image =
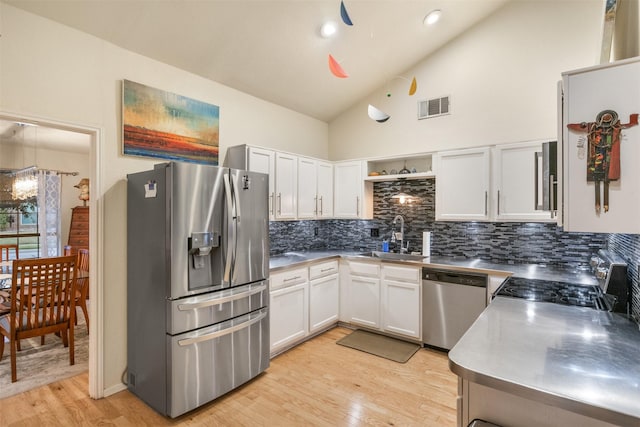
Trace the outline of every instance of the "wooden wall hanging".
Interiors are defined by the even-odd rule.
[[[620,179],[620,148],[621,130],[638,125],[638,114],[631,114],[628,124],[621,124],[617,113],[613,110],[603,110],[597,116],[595,122],[568,124],[567,129],[587,134],[588,147],[587,166],[587,182],[595,182],[595,208],[597,215],[601,212],[600,183],[603,182],[603,208],[606,213],[609,209],[609,182]]]

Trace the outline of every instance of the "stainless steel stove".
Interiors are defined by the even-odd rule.
[[[510,277],[497,289],[494,295],[516,298],[522,298],[527,300],[593,308],[599,310],[613,311],[630,315],[630,284],[627,279],[626,268],[626,263],[619,257],[607,250],[601,250],[590,259],[592,272],[598,284],[588,285],[567,282],[517,277]]]

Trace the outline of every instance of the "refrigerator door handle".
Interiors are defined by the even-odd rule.
[[[260,314],[256,317],[240,324],[218,331],[208,334],[196,337],[183,339],[178,341],[178,346],[186,346],[199,343],[204,341],[208,341],[222,336],[228,335],[240,330],[248,327],[263,320],[268,314],[268,310],[263,309]]]
[[[186,311],[212,306],[219,305],[225,303],[234,301],[248,297],[266,290],[267,286],[263,284],[247,291],[235,294],[196,303],[178,304],[178,310],[182,311]]]
[[[230,174],[224,174],[224,179],[225,193],[227,205],[227,214],[228,218],[227,229],[227,252],[224,272],[223,281],[227,283],[231,283],[231,270],[233,261],[232,259],[235,249],[235,229],[234,210],[231,191]]]

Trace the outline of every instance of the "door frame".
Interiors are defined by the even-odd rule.
[[[104,348],[102,336],[104,336],[103,287],[102,243],[103,239],[103,213],[104,209],[101,189],[101,181],[102,173],[100,165],[100,155],[102,148],[102,136],[104,132],[103,128],[62,121],[19,113],[0,110],[0,119],[19,122],[33,123],[40,126],[86,134],[90,136],[90,193],[92,197],[89,203],[91,207],[90,212],[89,249],[92,255],[91,259],[89,277],[90,288],[89,292],[95,302],[89,305],[90,328],[89,339],[89,397],[96,399],[104,397],[104,378],[103,374],[104,360]]]

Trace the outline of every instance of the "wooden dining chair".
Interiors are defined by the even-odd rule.
[[[8,261],[14,259],[18,259],[19,257],[19,249],[18,244],[0,244],[0,261]],[[14,253],[14,258],[10,258],[10,252],[13,251]]]
[[[87,304],[89,289],[89,251],[86,249],[78,249],[76,257],[76,265],[78,270],[78,274],[76,280],[75,302],[82,310],[87,328],[87,332],[89,329],[89,318]],[[77,323],[77,317],[76,319],[76,325]]]
[[[75,363],[74,341],[75,302],[74,293],[77,268],[75,267],[76,257],[72,256],[61,257],[18,260],[13,260],[13,267],[10,300],[11,307],[9,314],[0,318],[0,360],[4,352],[4,337],[8,338],[11,356],[12,383],[17,381],[17,374],[16,363],[20,340],[40,336],[43,345],[45,335],[54,333],[59,334],[65,347],[69,347],[70,366]]]

